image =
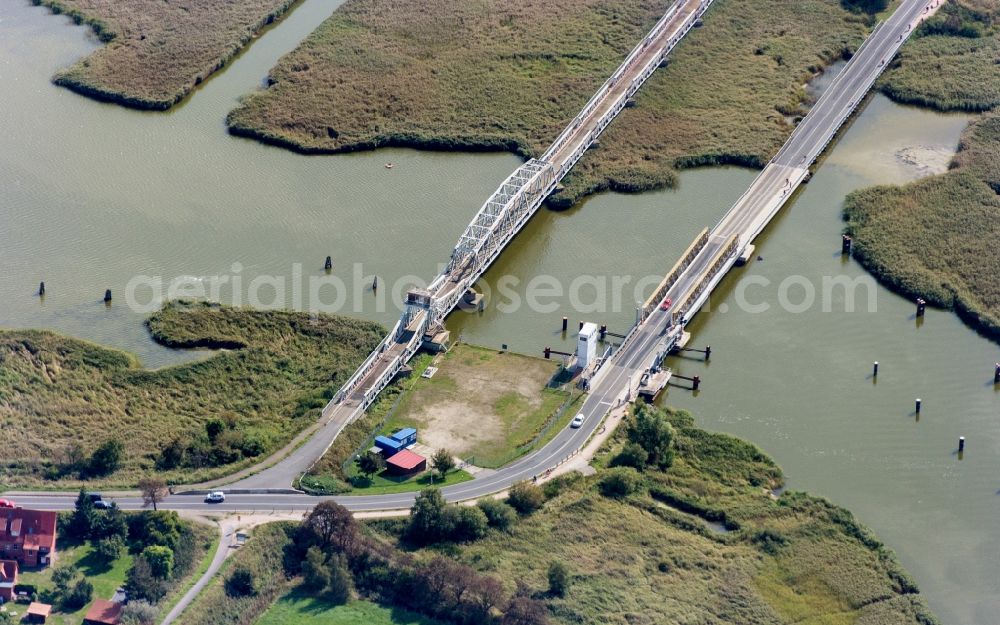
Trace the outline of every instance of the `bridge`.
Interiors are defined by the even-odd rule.
[[[681,40],[696,25],[713,0],[677,0],[657,22],[642,41],[633,49],[540,158],[529,160],[512,173],[485,202],[460,237],[444,270],[427,288],[409,292],[399,321],[323,410],[322,425],[294,454],[262,472],[239,481],[233,487],[243,489],[262,489],[280,485],[286,487],[322,456],[342,429],[360,417],[420,349],[426,340],[443,331],[444,320],[534,214],[559,183]]]
[[[702,231],[669,272],[643,308],[640,320],[592,378],[590,391],[580,411],[585,415],[584,427],[559,431],[547,445],[490,475],[442,489],[448,501],[470,500],[502,491],[514,483],[544,473],[581,449],[611,409],[632,399],[641,376],[658,365],[676,343],[684,327],[704,303],[713,289],[808,175],[808,169],[858,107],[873,84],[918,23],[933,10],[926,0],[903,0],[889,19],[878,25],[788,139],[787,143],[713,228]],[[238,512],[311,509],[318,499],[300,494],[274,492],[272,487],[285,487],[322,454],[346,423],[331,417],[350,414],[372,400],[371,391],[395,360],[416,349],[417,330],[427,327],[443,309],[434,306],[442,297],[471,284],[470,277],[485,270],[490,253],[489,232],[501,233],[504,222],[477,221],[484,215],[500,216],[527,181],[537,180],[536,173],[564,168],[599,124],[599,116],[580,123],[584,134],[568,131],[550,149],[550,158],[558,158],[558,166],[542,158],[541,170],[524,170],[523,177],[509,178],[510,197],[500,209],[485,206],[473,223],[487,227],[461,239],[452,262],[427,292],[415,294],[419,299],[374,354],[382,363],[365,366],[334,404],[322,429],[287,459],[258,474],[229,486],[227,501],[215,509]],[[415,493],[332,497],[354,511],[401,509],[411,507]],[[20,504],[47,509],[72,508],[73,498],[57,494],[16,497]],[[160,506],[169,509],[203,509],[200,496],[174,495]],[[127,497],[116,500],[125,509],[142,508],[141,498]],[[592,107],[594,100],[583,110],[614,110],[608,102]],[[657,306],[665,296],[675,302],[667,312]],[[704,10],[705,4],[698,4],[687,13],[688,19]],[[529,192],[519,210],[530,204],[535,192]],[[671,32],[683,33],[683,20]],[[650,44],[643,43],[637,48],[640,52]],[[513,229],[517,219],[506,223]]]

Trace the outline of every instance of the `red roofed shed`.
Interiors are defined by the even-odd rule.
[[[425,458],[408,450],[404,449],[389,458],[386,462],[389,473],[396,475],[407,475],[423,471],[426,469],[427,462]]]
[[[121,616],[122,604],[102,599],[95,599],[87,613],[83,621],[84,625],[118,625]]]

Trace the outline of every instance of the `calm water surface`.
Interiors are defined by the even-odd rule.
[[[376,273],[384,286],[432,277],[480,203],[519,162],[514,156],[424,153],[404,150],[310,158],[226,136],[222,119],[240,95],[259,85],[269,67],[315,27],[339,3],[308,0],[184,104],[168,114],[136,112],[91,101],[50,85],[49,76],[98,45],[87,30],[20,1],[0,5],[0,326],[47,328],[132,351],[148,366],[162,366],[193,357],[154,345],[121,294],[134,275],[205,278],[221,275],[291,277],[298,262],[304,277],[319,276],[328,253],[347,288],[347,312],[391,324],[398,313],[364,288]],[[671,367],[704,378],[700,394],[671,388],[662,401],[693,410],[703,426],[756,441],[779,461],[793,487],[826,496],[852,510],[897,552],[945,623],[988,625],[1000,610],[1000,432],[1000,395],[991,383],[998,347],[974,334],[949,313],[931,311],[918,326],[911,303],[874,287],[875,313],[860,288],[856,312],[846,312],[842,294],[823,312],[823,276],[865,277],[863,269],[838,255],[843,195],[870,184],[904,182],[929,171],[921,164],[954,149],[967,119],[900,107],[876,96],[839,142],[809,185],[757,243],[762,259],[732,273],[691,328],[696,345],[712,344],[713,361],[674,358]],[[701,228],[713,224],[749,184],[754,172],[721,168],[686,172],[679,189],[636,196],[601,195],[568,212],[539,214],[485,277],[494,290],[505,275],[519,283],[506,290],[523,301],[514,313],[453,314],[448,326],[469,341],[538,354],[544,346],[569,349],[575,337],[558,332],[561,315],[607,323],[616,331],[632,323],[635,282],[666,271]],[[779,284],[793,274],[816,286],[817,302],[799,314],[778,306]],[[524,305],[524,287],[537,274],[549,274],[564,284],[564,294],[540,299],[553,310]],[[583,274],[595,276],[575,291],[582,304],[594,303],[605,283],[610,311],[571,313],[569,286]],[[767,312],[753,313],[740,306],[741,294],[753,304],[770,304]],[[954,453],[961,434],[970,441],[963,459]],[[99,301],[106,287],[116,292],[110,309]],[[612,275],[627,285],[615,303]],[[877,384],[869,377],[873,360],[882,363]],[[42,302],[33,294],[43,279],[49,292]],[[802,284],[788,291],[792,302],[802,302]],[[916,396],[925,402],[919,421],[912,413]],[[497,290],[494,303],[511,300]]]

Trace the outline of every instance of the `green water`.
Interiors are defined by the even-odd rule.
[[[193,356],[155,346],[124,299],[125,286],[137,275],[206,278],[219,275],[292,277],[297,262],[305,279],[321,275],[324,256],[334,256],[334,274],[349,286],[345,312],[392,324],[398,312],[377,302],[390,288],[433,276],[478,206],[519,161],[512,156],[389,151],[309,158],[225,135],[223,117],[240,95],[260,84],[269,67],[328,15],[338,3],[307,0],[181,107],[167,114],[136,112],[88,100],[51,85],[49,76],[98,45],[85,29],[18,0],[0,3],[0,326],[42,327],[133,351],[150,367],[174,363]],[[999,461],[1000,396],[991,383],[997,347],[968,330],[951,314],[932,310],[918,327],[912,304],[875,287],[876,312],[869,313],[864,296],[850,314],[836,296],[825,313],[821,301],[797,314],[778,305],[778,285],[791,274],[821,290],[823,276],[865,277],[859,266],[839,255],[840,207],[847,191],[872,184],[901,182],[927,172],[899,155],[931,156],[954,148],[967,119],[900,107],[876,96],[840,141],[809,185],[757,243],[762,260],[732,272],[712,301],[713,312],[700,313],[691,327],[694,345],[713,345],[713,361],[673,358],[674,369],[704,379],[700,394],[671,388],[663,401],[695,411],[702,425],[756,441],[783,465],[792,488],[808,490],[850,508],[896,551],[945,623],[988,625],[1000,606]],[[684,173],[678,190],[631,196],[603,194],[568,212],[538,214],[483,280],[495,290],[502,279],[521,281],[511,292],[523,300],[513,312],[501,312],[496,305],[510,301],[498,292],[482,314],[455,313],[448,326],[467,341],[538,354],[545,345],[570,350],[576,338],[559,332],[561,316],[607,323],[612,331],[624,331],[633,320],[635,282],[664,273],[702,227],[713,225],[753,179],[753,171],[720,167]],[[551,309],[523,303],[526,283],[542,273],[564,284],[562,296],[538,298]],[[610,290],[600,311],[573,311],[568,290],[581,275],[595,275],[577,290],[582,304],[594,303],[602,283]],[[750,278],[771,283],[745,288],[746,300],[771,307],[761,314],[740,309],[741,282]],[[970,441],[963,459],[954,453],[961,434]],[[612,297],[614,279],[627,283],[618,302]],[[882,363],[877,385],[869,378],[872,360]],[[107,287],[116,293],[110,309],[99,301]],[[382,286],[377,296],[366,288],[376,273]],[[49,290],[43,301],[33,294],[42,279]],[[912,413],[916,396],[924,400],[919,422]],[[799,303],[802,284],[788,292]]]

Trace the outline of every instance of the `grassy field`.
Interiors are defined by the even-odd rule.
[[[293,591],[277,600],[254,625],[435,625],[435,621],[401,609],[391,609],[366,601],[353,601],[341,606],[331,606],[323,600],[308,596],[303,592]]]
[[[666,8],[667,2],[576,0],[467,3],[459,0],[432,0],[420,3],[349,0],[271,71],[268,88],[247,97],[227,118],[232,132],[307,152],[337,152],[400,144],[435,149],[512,150],[526,156],[540,154]],[[600,148],[586,155],[566,183],[566,189],[551,201],[564,206],[589,193],[608,188],[636,191],[674,184],[676,169],[711,163],[763,164],[776,151],[793,127],[788,118],[801,113],[807,97],[802,84],[824,65],[858,46],[868,28],[864,17],[845,12],[838,2],[826,0],[718,0],[706,17],[704,28],[692,32],[673,54],[670,66],[654,75],[640,93],[636,107],[626,110],[603,136]]]
[[[74,474],[66,469],[75,453],[87,454],[106,440],[115,439],[125,445],[121,469],[99,481],[105,485],[129,484],[153,470],[172,483],[196,481],[250,464],[277,448],[315,420],[331,395],[378,342],[383,331],[377,324],[345,318],[282,312],[258,312],[213,306],[173,304],[151,317],[148,324],[155,339],[173,347],[227,348],[204,361],[152,371],[144,370],[128,354],[41,331],[0,331],[0,418],[5,434],[5,452],[0,468],[0,481],[12,486],[41,485],[58,478],[63,488],[75,484]],[[206,425],[213,420],[224,427],[214,438],[206,437]],[[164,466],[166,448],[183,453]]]
[[[566,392],[545,388],[559,367],[551,361],[485,348],[459,344],[434,362],[438,370],[431,379],[417,378],[383,428],[388,433],[402,427],[418,428],[418,441],[434,449],[445,448],[457,456],[472,459],[476,466],[499,467],[523,453],[545,426],[550,423],[569,396]]]
[[[781,470],[756,447],[731,437],[699,430],[685,412],[668,412],[675,429],[676,460],[666,472],[649,469],[642,473],[645,483],[638,493],[619,500],[600,495],[597,485],[608,470],[600,468],[596,476],[568,478],[547,487],[549,499],[541,511],[520,520],[510,533],[492,533],[482,540],[441,550],[478,569],[496,576],[512,589],[516,579],[546,600],[554,623],[738,623],[742,625],[789,623],[816,625],[891,625],[936,623],[914,586],[888,550],[848,512],[821,499],[790,491],[775,499],[769,489],[782,483]],[[570,587],[564,598],[547,594],[547,566],[555,560],[564,563],[570,570]],[[601,465],[621,447],[621,430],[597,464]]]
[[[294,531],[295,523],[282,522],[258,526],[253,530],[250,539],[232,556],[225,562],[221,570],[175,622],[179,625],[250,625],[278,599],[292,588],[292,584],[285,576],[282,570],[282,551],[290,542],[290,534]],[[245,568],[252,572],[255,582],[255,595],[234,597],[225,592],[224,582],[236,567]],[[290,621],[288,625],[298,625],[298,621]]]
[[[424,355],[414,360],[412,376],[389,387],[366,415],[346,428],[301,484],[312,491],[329,494],[352,491],[359,495],[417,490],[431,483],[427,474],[399,483],[378,475],[370,486],[347,483],[358,475],[352,466],[344,473],[343,464],[376,433],[388,434],[402,427],[418,428],[418,442],[433,449],[446,448],[456,456],[472,460],[476,466],[499,467],[546,442],[572,417],[571,410],[559,411],[569,397],[568,393],[544,388],[558,367],[550,361],[460,343],[447,353],[434,358]],[[456,471],[448,476],[448,484],[472,479],[467,473]],[[421,373],[432,364],[439,368],[431,379],[423,378]]]
[[[964,135],[952,169],[945,174],[923,179],[901,187],[874,187],[853,193],[846,200],[847,231],[855,237],[855,257],[889,287],[910,297],[921,296],[934,305],[955,309],[967,322],[996,339],[1000,339],[1000,257],[997,246],[1000,235],[1000,114],[988,113],[971,125]]]
[[[898,101],[932,107],[941,110],[963,110],[984,111],[1000,105],[1000,38],[1000,6],[991,0],[953,0],[939,10],[938,14],[918,31],[915,36],[903,49],[896,64],[881,82],[882,91]]]
[[[246,45],[257,32],[287,11],[295,0],[232,0],[224,2],[166,2],[159,0],[31,0],[55,12],[68,14],[78,23],[88,23],[106,45],[75,64],[57,73],[54,82],[89,96],[133,107],[148,109],[166,109],[178,102],[211,74],[222,67]]]
[[[440,555],[471,567],[453,573],[470,584],[473,577],[497,579],[505,597],[517,591],[543,602],[552,623],[599,623],[613,625],[665,623],[738,623],[742,625],[936,625],[918,590],[890,551],[847,511],[824,500],[798,492],[771,493],[784,482],[780,469],[760,449],[732,437],[700,430],[686,412],[668,411],[664,414],[674,427],[674,462],[667,470],[649,469],[637,474],[638,486],[630,495],[614,497],[602,494],[601,483],[621,468],[607,469],[625,441],[622,427],[597,455],[595,476],[569,475],[545,484],[545,506],[530,515],[513,519],[509,529],[489,529],[483,538],[469,542],[445,542],[421,549],[403,539],[408,521],[386,518],[367,523],[363,533],[364,554],[355,554],[355,586],[368,599],[412,601],[413,596],[397,597],[398,588],[416,589],[402,580]],[[299,565],[289,560],[294,525],[284,523],[260,527],[248,543],[226,564],[228,572],[238,566],[251,570],[257,582],[255,597],[232,598],[223,593],[224,572],[181,618],[181,625],[352,623],[426,623],[389,606],[352,602],[338,609],[318,597],[299,594],[299,577],[285,578],[285,567]],[[568,567],[568,588],[562,597],[549,592],[548,569],[556,561]],[[387,587],[372,586],[374,579],[385,579]]]

